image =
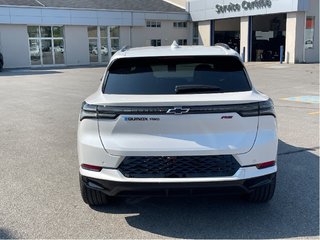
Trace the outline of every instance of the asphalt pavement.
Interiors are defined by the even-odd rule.
[[[0,238],[119,238],[191,238],[234,239],[319,238],[319,64],[297,65],[281,65],[277,63],[250,63],[247,67],[254,85],[260,90],[273,98],[278,116],[279,138],[278,171],[276,192],[271,202],[264,204],[251,204],[238,197],[194,197],[172,198],[134,197],[120,200],[104,207],[92,208],[83,203],[80,195],[78,179],[78,164],[76,146],[76,138],[78,114],[83,99],[98,88],[104,67],[33,70],[5,70],[0,75]]]

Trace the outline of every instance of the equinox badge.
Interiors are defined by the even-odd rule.
[[[189,108],[178,107],[174,107],[176,108],[170,109],[167,111],[167,114],[172,114],[179,115],[188,113],[190,110]]]

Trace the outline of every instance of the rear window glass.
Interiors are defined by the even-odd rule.
[[[183,93],[178,90],[188,88],[187,93],[216,93],[227,92],[250,91],[251,87],[241,62],[235,57],[205,57],[197,56],[195,57],[146,57],[118,59],[110,66],[104,88],[104,93],[109,94],[129,94],[133,95],[144,94],[174,94]]]

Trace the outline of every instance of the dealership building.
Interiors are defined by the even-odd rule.
[[[319,62],[319,0],[216,0],[190,0],[186,7],[190,13],[192,21],[198,23],[201,42],[205,45],[212,45],[218,42],[228,43],[232,47],[238,51],[245,61],[280,61],[280,49],[282,49],[283,56],[283,60],[288,63]]]
[[[155,46],[168,45],[177,40],[181,44],[189,44],[191,34],[189,24],[190,16],[183,7],[160,0],[38,0],[0,0],[0,49],[4,58],[4,68],[13,68],[84,65],[93,64],[106,64],[111,56],[124,45],[138,47],[151,45]]]
[[[194,45],[201,44],[209,46],[219,42],[227,43],[241,55],[245,61],[280,61],[280,45],[283,50],[284,60],[289,63],[310,62],[319,62],[319,0],[313,0],[167,0],[19,0],[0,0],[0,51],[4,57],[4,68],[19,68],[100,64],[106,64],[112,55],[123,46],[139,47],[144,46],[160,46],[169,45],[175,40],[181,45]]]

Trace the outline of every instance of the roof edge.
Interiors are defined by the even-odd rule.
[[[185,6],[183,6],[170,0],[162,0],[164,1],[175,6],[180,8],[184,10],[188,9],[187,8],[186,4]]]
[[[101,11],[120,12],[124,12],[143,13],[150,13],[169,14],[183,14],[190,15],[187,11],[183,12],[184,11],[178,12],[159,11],[137,10],[130,10],[112,9],[103,9],[85,8],[78,8],[60,7],[55,7],[31,6],[13,5],[0,5],[0,8],[4,7],[7,8],[17,8],[44,9],[64,10],[86,11]]]

